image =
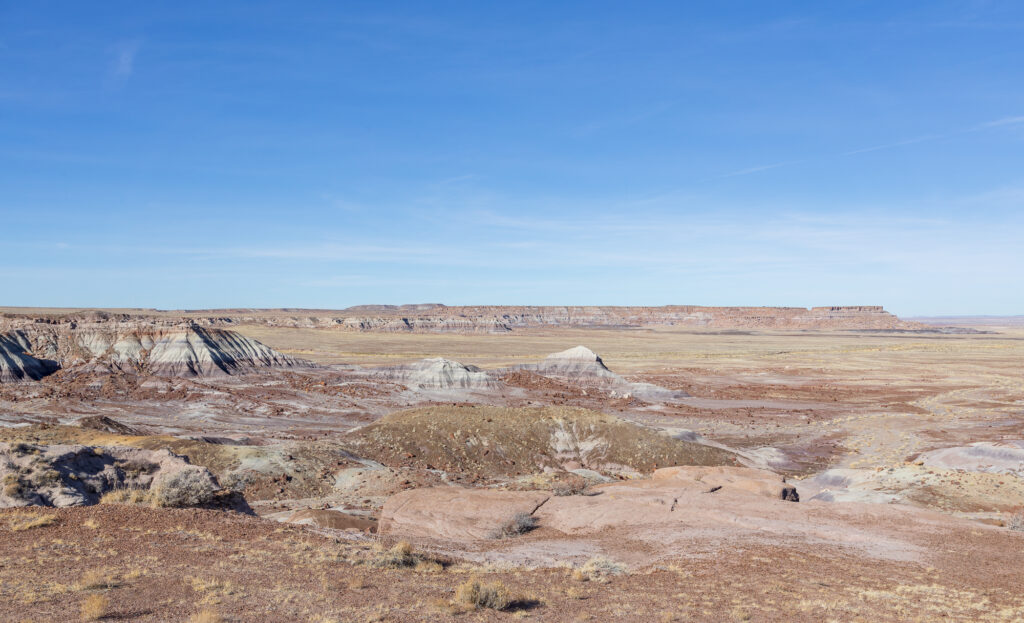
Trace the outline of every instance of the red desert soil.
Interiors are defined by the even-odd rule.
[[[375,555],[374,543],[343,538],[222,511],[158,509],[124,506],[96,506],[61,509],[21,509],[0,511],[0,621],[65,621],[76,618],[79,605],[93,593],[109,598],[106,620],[181,621],[205,610],[228,621],[497,621],[519,619],[546,621],[894,621],[917,620],[1012,621],[1024,616],[1019,570],[1024,562],[1024,536],[984,529],[934,543],[934,552],[926,563],[880,562],[837,549],[793,547],[782,544],[731,550],[709,559],[680,558],[677,563],[583,582],[566,569],[505,569],[483,567],[447,560],[414,568],[378,569],[365,563]],[[505,584],[517,600],[506,613],[483,609],[459,613],[449,605],[455,588],[472,576]],[[40,526],[23,528],[34,517]]]

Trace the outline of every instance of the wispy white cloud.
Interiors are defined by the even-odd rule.
[[[1011,116],[983,123],[973,126],[941,134],[929,134],[907,139],[841,152],[834,155],[843,156],[850,156],[891,149],[943,139],[957,135],[969,133],[996,127],[1020,125],[1024,123],[1024,116]],[[717,176],[717,179],[746,175],[797,164],[807,161],[807,159],[786,161],[772,164],[751,167]]]
[[[841,156],[848,156],[895,148],[910,145],[921,143],[942,138],[945,135],[938,135],[930,134],[904,140],[883,144],[857,149],[840,153]]]
[[[770,164],[751,167],[735,171],[717,176],[718,179],[725,178],[747,175],[764,171],[796,164],[804,161],[800,160],[790,160],[792,161],[787,161]]]
[[[975,127],[976,129],[980,129],[1003,126],[1012,125],[1024,124],[1024,116],[1012,116],[985,123]]]
[[[122,78],[130,77],[134,73],[135,67],[135,60],[141,44],[139,40],[131,40],[127,41],[123,41],[114,46],[114,57],[112,67],[112,72],[114,76]]]

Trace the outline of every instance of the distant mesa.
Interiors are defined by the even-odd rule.
[[[902,320],[878,306],[762,307],[710,307],[679,305],[656,307],[621,306],[448,306],[434,303],[406,305],[362,305],[341,310],[267,309],[236,309],[179,311],[125,310],[110,311],[84,310],[21,311],[9,307],[0,318],[27,318],[42,322],[124,322],[128,320],[159,320],[187,318],[203,326],[246,324],[306,328],[322,328],[366,332],[497,333],[536,328],[621,328],[672,327],[727,330],[921,330],[930,328],[921,323]]]

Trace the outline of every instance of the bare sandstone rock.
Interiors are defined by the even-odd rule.
[[[514,527],[518,515],[533,515],[535,510],[549,499],[550,494],[545,492],[502,491],[451,487],[406,490],[388,499],[383,508],[379,529],[382,534],[392,534],[410,537],[444,538],[461,540],[499,538],[508,530]]]
[[[685,466],[657,470],[652,478],[611,483],[592,488],[589,495],[556,497],[540,492],[519,492],[438,488],[410,490],[392,497],[385,504],[381,522],[381,532],[401,536],[456,539],[477,539],[496,538],[520,513],[530,515],[543,528],[550,528],[569,534],[588,534],[611,528],[681,524],[699,517],[703,521],[719,521],[730,506],[746,508],[798,500],[795,488],[785,483],[780,476],[769,471],[738,467],[698,467]]]
[[[286,523],[301,525],[307,525],[323,529],[346,530],[354,530],[362,532],[376,532],[377,522],[372,519],[329,509],[304,509],[295,512],[285,519]]]

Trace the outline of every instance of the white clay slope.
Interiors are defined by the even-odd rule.
[[[541,374],[570,377],[620,378],[608,369],[598,355],[584,346],[578,346],[547,356],[543,361],[536,365],[535,370]]]
[[[481,389],[494,387],[500,384],[477,367],[442,358],[429,358],[405,365],[388,368],[381,373],[382,377],[414,389]]]

